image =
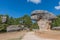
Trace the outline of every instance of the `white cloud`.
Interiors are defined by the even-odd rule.
[[[55,6],[55,9],[60,10],[60,6]]]
[[[59,4],[60,6],[60,1]]]
[[[41,2],[41,0],[27,0],[27,2],[32,2],[36,4],[42,3]]]
[[[55,6],[55,9],[60,10],[60,1],[58,6]]]

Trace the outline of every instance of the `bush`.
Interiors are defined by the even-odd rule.
[[[5,24],[0,24],[0,32],[6,32],[6,27],[9,25]]]

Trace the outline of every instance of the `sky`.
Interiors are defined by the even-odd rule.
[[[51,12],[56,15],[59,15],[60,13],[60,0],[0,0],[0,14],[4,14],[2,15],[8,14],[8,15],[16,18],[19,17],[24,16],[26,14],[31,15],[31,12],[35,10],[45,10]]]

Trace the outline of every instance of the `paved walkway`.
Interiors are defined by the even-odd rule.
[[[21,39],[24,40],[52,40],[54,39],[50,39],[40,38],[35,35],[34,36],[34,32],[30,32],[26,33],[26,35]]]

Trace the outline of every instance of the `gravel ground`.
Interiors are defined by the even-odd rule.
[[[29,32],[27,33],[26,33],[24,37],[23,36],[22,40],[54,40],[52,39],[47,39],[39,37],[38,38],[35,34],[34,36],[34,32]]]
[[[17,39],[21,37],[21,36],[25,34],[25,32],[24,31],[21,31],[17,32],[13,32],[1,33],[0,36],[0,40],[8,40]]]

